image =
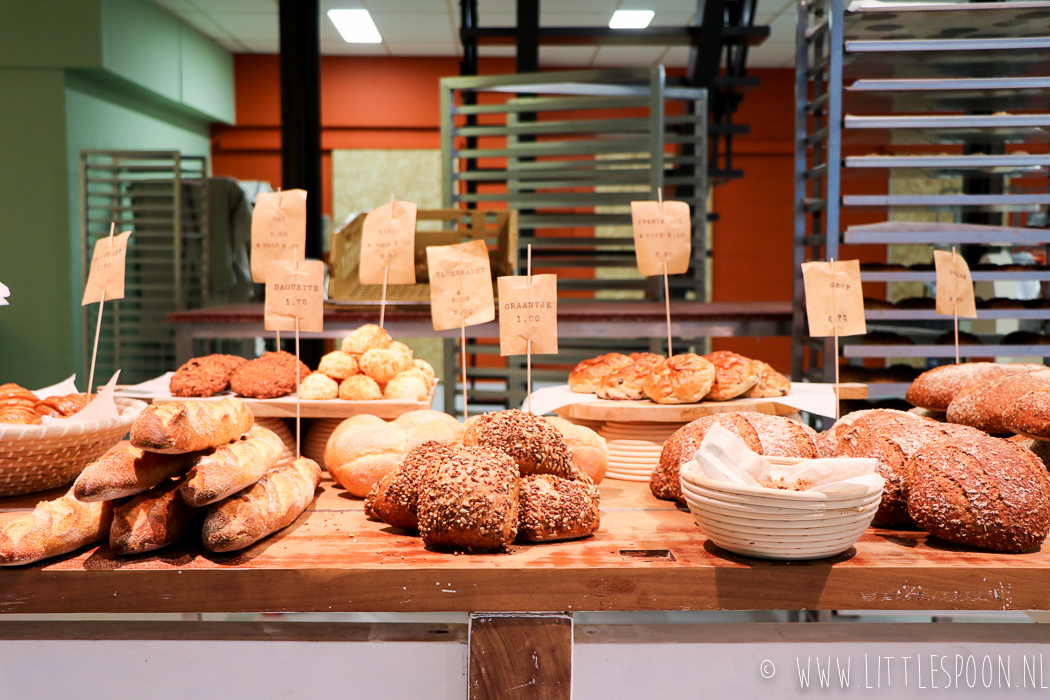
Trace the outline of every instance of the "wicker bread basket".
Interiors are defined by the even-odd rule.
[[[115,401],[122,415],[112,420],[36,426],[0,424],[0,496],[10,496],[41,491],[59,487],[72,482],[87,464],[95,460],[120,441],[141,411],[146,407],[146,402],[116,397]]]

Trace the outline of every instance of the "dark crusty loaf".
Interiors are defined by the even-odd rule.
[[[1041,440],[1050,440],[1050,388],[1041,388],[1029,392],[1023,395],[1011,404],[1005,411],[1002,418],[1002,423],[1006,429],[1032,439]]]
[[[829,430],[824,433],[827,448],[832,456],[854,456],[854,445],[857,440],[877,428],[920,423],[928,421],[923,417],[909,412],[890,409],[867,409],[852,412],[840,418]]]
[[[910,525],[912,521],[907,509],[908,486],[906,470],[907,461],[924,446],[971,433],[979,436],[979,431],[966,426],[938,423],[931,421],[914,421],[910,423],[875,428],[857,436],[852,445],[852,456],[877,459],[880,473],[885,479],[884,491],[880,506],[874,518],[875,522],[885,525]]]
[[[1041,365],[1025,364],[1002,364],[983,362],[974,362],[939,366],[923,373],[913,381],[906,393],[906,400],[914,406],[945,412],[955,396],[972,384],[979,384],[1008,374],[1039,369]]]
[[[972,384],[958,394],[949,406],[947,412],[948,421],[976,427],[989,433],[1006,433],[1012,431],[1004,424],[1004,415],[1024,395],[1034,390],[1044,388],[1050,389],[1050,369],[1042,369],[1004,375],[980,384]]]
[[[784,417],[751,412],[728,412],[703,417],[678,429],[663,445],[659,463],[650,476],[650,487],[653,494],[658,498],[683,502],[679,472],[680,466],[692,458],[710,427],[717,423],[739,436],[751,450],[761,455],[784,457],[815,458],[823,454],[818,445],[817,433],[807,426]]]
[[[1042,463],[1033,453],[1017,443],[984,435],[971,434],[924,446],[907,463],[909,491],[908,504],[909,513],[919,527],[936,536],[949,541],[1004,552],[1023,552],[1039,546],[1050,530],[1050,480]]]
[[[600,502],[599,490],[594,484],[581,481],[572,481],[551,475],[530,475],[522,479],[519,498],[518,539],[526,541],[551,541],[571,539],[587,536],[596,531],[600,524],[599,506]]]
[[[496,450],[477,446],[461,447],[454,456],[429,468],[424,478],[424,487],[419,494],[418,511],[419,529],[425,545],[482,550],[500,550],[510,545],[517,535],[520,481],[516,464],[509,456]]]

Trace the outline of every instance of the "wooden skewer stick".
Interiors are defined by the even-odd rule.
[[[837,303],[837,297],[833,288],[832,293],[833,321],[834,331],[834,352],[833,359],[835,371],[834,382],[833,388],[835,397],[835,416],[836,422],[840,416],[839,379],[839,343],[838,326]],[[830,265],[832,280],[834,275],[834,258],[830,258]]]
[[[467,386],[466,361],[465,322],[461,315],[461,364],[462,372],[463,394],[463,419],[465,424],[468,416],[467,405]]]
[[[958,307],[958,282],[953,278],[953,317],[956,365],[960,364],[959,332]],[[952,248],[953,264],[954,268],[955,262],[956,249],[954,245]]]

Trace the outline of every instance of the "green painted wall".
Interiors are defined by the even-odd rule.
[[[189,156],[209,154],[208,123],[234,120],[232,56],[147,0],[0,0],[0,280],[12,289],[11,306],[0,307],[0,383],[14,381],[31,388],[47,385],[76,372],[83,377],[80,302],[81,290],[80,151],[85,149],[178,150]]]

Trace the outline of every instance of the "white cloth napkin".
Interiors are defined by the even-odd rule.
[[[813,484],[805,493],[821,493],[839,498],[871,496],[883,489],[883,479],[877,472],[878,460],[859,458],[833,458],[806,460],[796,465],[775,465],[750,450],[738,436],[716,423],[707,432],[693,459],[681,466],[681,472],[690,478],[699,477],[736,485],[762,488],[760,482],[781,479],[791,482],[801,479],[808,479]],[[785,494],[793,492],[776,490]]]

